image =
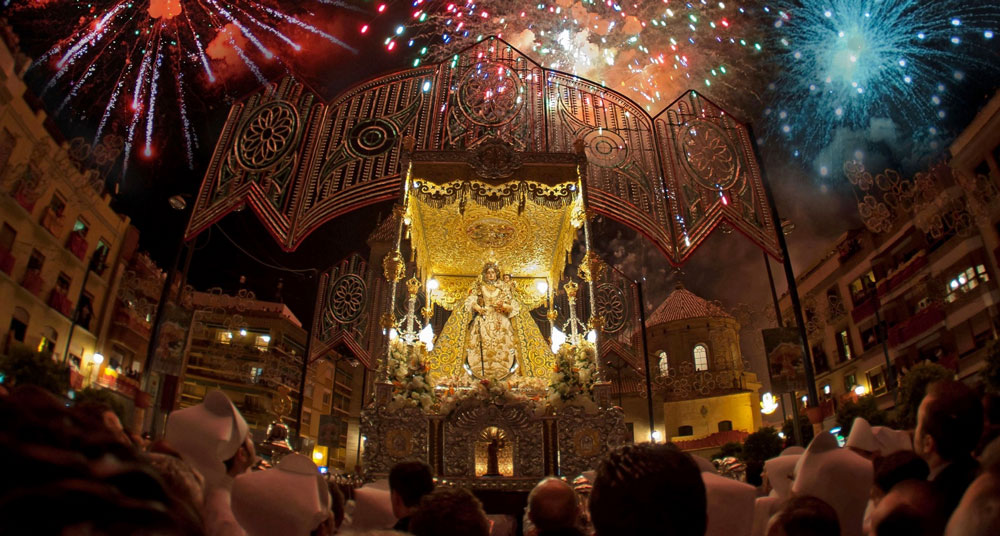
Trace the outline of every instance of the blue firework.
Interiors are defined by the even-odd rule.
[[[775,11],[774,53],[782,71],[771,86],[773,106],[764,111],[768,138],[784,138],[797,155],[811,157],[832,140],[839,128],[866,129],[873,119],[889,119],[919,138],[943,137],[949,112],[956,103],[955,91],[975,76],[996,76],[997,40],[993,37],[1000,21],[1000,3],[950,0],[782,0]]]

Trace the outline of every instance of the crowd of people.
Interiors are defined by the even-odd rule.
[[[396,464],[386,479],[347,490],[323,475],[306,455],[287,454],[270,469],[260,470],[248,424],[222,391],[210,391],[202,403],[170,414],[163,439],[151,443],[126,431],[110,407],[92,403],[70,406],[47,391],[26,385],[0,395],[0,453],[9,466],[0,482],[0,534],[122,535],[127,534],[237,536],[245,535],[412,534],[416,536],[499,535],[563,536],[657,534],[729,536],[881,536],[914,535],[980,536],[1000,534],[1000,448],[994,427],[985,427],[982,401],[964,384],[951,380],[932,383],[919,408],[917,426],[912,432],[873,426],[857,418],[843,448],[829,432],[817,435],[806,448],[792,446],[764,464],[763,486],[756,487],[718,474],[710,461],[682,452],[670,443],[627,444],[611,451],[596,469],[569,482],[555,475],[541,480],[528,495],[523,519],[487,514],[480,500],[470,491],[434,477],[430,466],[418,460]]]

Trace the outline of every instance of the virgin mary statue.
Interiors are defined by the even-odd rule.
[[[512,321],[520,312],[520,302],[515,298],[512,284],[508,281],[504,281],[499,268],[495,263],[489,262],[484,267],[480,277],[470,290],[464,305],[466,312],[473,319],[469,322],[465,348],[466,362],[473,374],[481,378],[497,379],[505,377],[512,373],[518,358],[515,331]]]

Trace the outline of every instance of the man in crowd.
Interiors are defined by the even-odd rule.
[[[949,513],[955,509],[965,491],[977,475],[980,466],[971,455],[980,439],[983,426],[983,411],[980,401],[969,387],[960,382],[952,380],[941,380],[928,386],[927,392],[918,409],[918,421],[914,436],[914,449],[927,463],[930,469],[929,479],[936,491],[943,495]]]
[[[430,467],[425,463],[416,461],[398,463],[390,470],[389,477],[390,498],[394,515],[398,520],[393,527],[394,530],[406,532],[410,531],[410,521],[419,506],[421,498],[434,490],[434,484]]]
[[[705,533],[707,522],[706,492],[698,467],[691,457],[665,444],[642,443],[637,445],[625,445],[615,450],[600,464],[590,498],[591,517],[598,536],[610,536],[622,534],[661,534],[668,530],[676,536],[701,536]]]
[[[409,521],[409,531],[416,536],[490,536],[490,524],[479,500],[468,490],[461,488],[441,488],[424,496]]]
[[[826,502],[816,497],[805,495],[793,497],[785,503],[771,519],[768,524],[766,532],[767,536],[840,536],[840,527],[836,511]]]
[[[247,423],[237,409],[222,391],[215,390],[208,392],[201,404],[172,412],[167,421],[165,439],[168,444],[181,455],[182,459],[201,473],[205,481],[203,514],[205,521],[205,533],[211,535],[241,536],[244,532],[234,517],[231,508],[231,495],[234,478],[246,472],[256,461],[255,452]]]
[[[549,477],[544,479],[533,488],[528,497],[528,510],[527,515],[529,520],[536,530],[536,536],[583,536],[578,526],[579,506],[576,493],[572,487],[563,480],[553,477]]]

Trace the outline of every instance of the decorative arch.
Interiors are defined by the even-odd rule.
[[[284,250],[295,250],[312,231],[342,214],[399,197],[404,168],[401,140],[411,138],[417,151],[470,150],[489,140],[499,140],[523,152],[573,152],[574,143],[582,140],[588,163],[585,180],[590,208],[645,235],[677,266],[724,220],[778,259],[780,250],[747,126],[695,91],[689,91],[653,117],[629,98],[586,79],[544,68],[501,39],[489,37],[458,54],[449,62],[404,70],[358,84],[326,104],[293,78],[285,79],[232,106],[197,197],[186,232],[189,240],[233,210],[248,205]]]

